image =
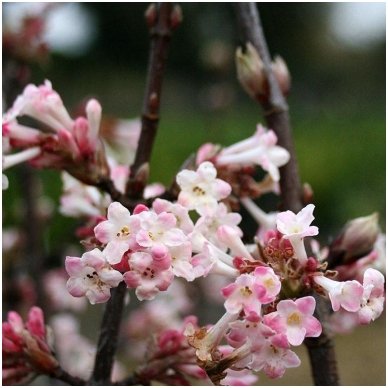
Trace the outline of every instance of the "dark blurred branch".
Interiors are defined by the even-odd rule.
[[[280,184],[283,209],[298,212],[302,207],[302,188],[298,170],[287,104],[271,68],[271,59],[255,3],[235,3],[235,8],[243,42],[251,42],[259,54],[264,64],[264,70],[268,85],[268,98],[260,100],[266,119],[268,127],[274,130],[278,138],[278,144],[288,150],[290,154],[290,161],[284,166],[280,168]],[[305,341],[309,353],[314,381],[316,385],[339,385],[339,380],[333,343],[324,329],[319,338],[310,338]],[[317,300],[316,317],[324,323],[328,315],[323,302]]]
[[[126,291],[126,286],[123,281],[119,286],[112,291],[112,295],[110,299],[107,303],[105,309],[100,331],[93,373],[89,382],[89,385],[110,385],[111,372],[112,370],[117,344],[119,330]]]
[[[142,127],[134,163],[131,167],[131,175],[127,187],[127,191],[130,198],[138,198],[142,196],[145,182],[136,178],[139,170],[143,165],[149,162],[154,142],[158,127],[162,84],[169,46],[172,32],[179,24],[181,20],[180,8],[172,3],[159,3],[158,5],[153,4],[146,10],[146,19],[150,28],[151,44],[146,85],[145,94],[143,104],[142,123]]]
[[[278,144],[288,150],[290,154],[290,161],[284,166],[280,168],[280,185],[282,196],[282,202],[281,206],[283,210],[291,210],[297,213],[302,207],[302,189],[294,147],[287,102],[283,96],[278,83],[271,68],[271,59],[255,3],[235,3],[235,8],[242,41],[244,43],[251,42],[259,54],[264,64],[264,72],[269,85],[268,97],[265,101],[260,99],[268,127],[274,130],[278,138]]]
[[[78,377],[75,377],[71,375],[59,367],[58,368],[54,370],[50,376],[50,377],[55,379],[60,380],[70,385],[75,386],[82,386],[86,385],[86,381]]]

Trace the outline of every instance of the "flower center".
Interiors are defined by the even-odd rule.
[[[300,325],[301,321],[301,318],[299,313],[297,312],[295,312],[291,314],[287,317],[287,324],[290,325]]]
[[[126,226],[123,226],[117,234],[117,237],[125,237],[129,235],[130,234],[130,230],[128,226],[124,225]]]
[[[195,186],[192,191],[193,191],[194,194],[198,196],[204,196],[206,194],[205,190],[204,190],[198,186]]]
[[[248,286],[246,286],[241,288],[240,289],[240,293],[245,297],[247,297],[251,295],[252,293],[252,292]]]

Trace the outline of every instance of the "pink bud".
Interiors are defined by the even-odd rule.
[[[28,329],[30,333],[42,339],[42,341],[45,337],[46,329],[45,331],[44,317],[43,312],[40,308],[35,306],[31,308],[28,315],[28,319],[26,324],[26,328]]]

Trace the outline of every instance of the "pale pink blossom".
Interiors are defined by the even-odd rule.
[[[131,254],[129,259],[130,271],[127,271],[124,275],[124,280],[128,288],[136,288],[135,292],[138,299],[141,300],[149,300],[154,299],[157,294],[161,291],[166,291],[172,282],[174,275],[170,266],[166,268],[161,268],[159,263],[155,261],[152,255],[146,252],[136,252]]]
[[[183,170],[177,174],[176,180],[181,189],[178,198],[178,203],[190,210],[195,210],[201,215],[207,214],[216,210],[218,201],[219,201],[227,197],[231,191],[231,186],[225,181],[216,178],[217,172],[214,166],[211,162],[204,162],[198,167],[197,171]]]
[[[92,186],[84,184],[67,173],[63,171],[61,175],[63,184],[63,193],[60,199],[60,210],[61,214],[72,217],[92,217],[99,216],[104,213],[109,204],[109,196],[101,194],[101,192],[96,188]]]
[[[144,211],[139,214],[140,224],[140,229],[136,235],[136,240],[139,245],[146,248],[161,247],[175,247],[180,245],[187,241],[187,236],[179,229],[176,226],[177,221],[175,216],[171,213],[164,212],[157,214],[152,211]]]
[[[123,255],[127,250],[139,248],[136,240],[136,236],[140,227],[140,218],[136,215],[131,215],[128,209],[127,209],[118,202],[114,202],[109,205],[107,215],[107,220],[100,223],[95,227],[94,232],[97,239],[103,243],[107,244],[104,250],[104,254],[110,264],[118,264],[121,260]]]
[[[359,282],[354,280],[350,281],[341,282],[330,279],[322,275],[318,275],[313,278],[315,283],[321,287],[327,292],[330,299],[333,311],[338,311],[341,307],[350,312],[355,312],[359,310],[364,290],[363,286]]]
[[[216,209],[213,213],[206,215],[200,217],[195,224],[195,230],[200,233],[209,241],[221,249],[226,250],[226,245],[221,242],[217,235],[217,231],[220,226],[224,225],[229,227],[233,229],[237,234],[240,238],[242,235],[242,230],[237,226],[241,221],[242,217],[239,213],[229,212],[225,204],[219,203]]]
[[[265,323],[279,333],[285,333],[290,344],[294,346],[300,345],[303,341],[305,337],[318,337],[322,331],[322,327],[320,323],[313,315],[316,303],[314,298],[310,296],[306,296],[295,300],[282,300],[278,303],[276,312],[265,315],[264,320]]]
[[[86,299],[79,297],[74,297],[67,292],[66,284],[68,277],[65,270],[63,268],[59,268],[48,271],[44,274],[44,288],[49,301],[50,301],[52,307],[57,310],[65,310],[67,309],[75,311],[83,311],[86,307]]]
[[[307,260],[307,256],[302,238],[309,236],[313,236],[318,234],[318,228],[315,226],[309,226],[314,219],[313,212],[315,205],[309,204],[297,214],[296,214],[291,211],[282,212],[278,214],[276,223],[278,231],[284,235],[283,238],[288,239],[292,245],[297,259],[304,265]]]
[[[257,238],[262,242],[264,241],[264,237],[267,231],[272,230],[276,228],[276,223],[278,212],[265,213],[254,201],[249,198],[245,197],[246,198],[240,198],[240,201],[250,214],[253,218],[260,226],[256,234]]]
[[[122,274],[111,267],[103,254],[97,247],[91,251],[84,253],[81,258],[68,256],[66,257],[65,266],[70,277],[67,283],[67,288],[70,294],[75,297],[86,296],[89,300],[91,304],[106,302],[110,297],[110,289],[117,286],[123,279]]]
[[[166,189],[164,185],[160,183],[153,183],[148,185],[147,185],[144,190],[143,195],[144,199],[148,199],[160,196],[166,191]]]
[[[171,265],[174,275],[178,277],[182,277],[188,281],[193,281],[195,278],[195,273],[193,264],[191,259],[192,257],[192,247],[190,242],[186,242],[176,247],[170,247],[169,250],[171,257]]]
[[[223,338],[227,331],[231,322],[235,321],[238,317],[239,313],[231,313],[227,312],[209,329],[204,328],[198,329],[192,324],[187,324],[184,334],[187,338],[190,345],[196,349],[196,354],[199,360],[204,361],[212,361],[213,357],[213,353]]]
[[[222,289],[222,293],[226,300],[224,304],[226,310],[230,313],[239,313],[243,310],[246,315],[255,315],[260,316],[262,303],[261,303],[260,299],[265,293],[265,289],[259,284],[258,284],[255,276],[250,274],[242,274],[232,283]]]
[[[250,260],[254,261],[254,259],[243,242],[240,235],[239,231],[232,227],[227,225],[221,225],[217,230],[217,236],[222,243],[230,249],[232,255],[236,256],[240,256]]]
[[[174,215],[176,219],[176,227],[180,229],[186,234],[188,234],[192,232],[194,228],[194,224],[189,215],[188,209],[184,207],[177,203],[173,203],[169,201],[162,199],[158,198],[153,202],[152,207],[156,214],[159,214],[165,212],[170,213]]]
[[[244,166],[256,164],[261,166],[266,171],[268,171],[274,181],[279,181],[280,177],[278,167],[285,165],[289,160],[290,156],[287,150],[282,147],[276,145],[277,141],[277,137],[272,130],[267,130],[259,124],[254,135],[249,138],[223,149],[216,157],[216,164],[218,165],[239,164]]]
[[[384,307],[385,293],[384,286],[385,280],[383,275],[378,271],[374,269],[370,268],[364,272],[363,286],[364,290],[362,296],[360,310],[358,311],[358,315],[360,324],[368,324],[376,319],[380,316],[382,312]]]

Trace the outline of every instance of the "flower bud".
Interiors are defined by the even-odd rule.
[[[380,230],[378,224],[378,213],[373,213],[372,215],[364,217],[360,217],[352,220],[347,223],[339,235],[330,246],[329,257],[330,267],[342,264],[348,264],[353,262],[362,257],[366,256],[372,250]]]
[[[250,96],[254,98],[259,95],[263,95],[265,93],[266,83],[266,77],[264,71],[264,65],[259,54],[251,43],[249,41],[246,45],[246,51],[244,54],[241,48],[237,49],[235,58],[236,62],[238,80],[244,89]]]
[[[275,58],[271,65],[272,66],[272,70],[279,84],[280,89],[283,95],[287,96],[291,86],[291,79],[289,71],[285,61],[284,61],[282,57],[278,56],[275,56]]]
[[[182,9],[180,5],[176,4],[178,5],[174,5],[170,17],[170,24],[172,29],[176,29],[181,23],[183,19]]]

